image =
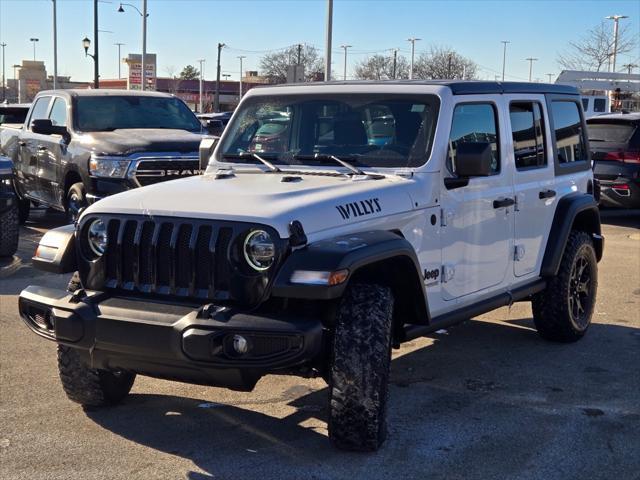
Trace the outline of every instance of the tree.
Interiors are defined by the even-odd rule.
[[[284,50],[268,54],[262,57],[260,64],[261,73],[269,79],[271,83],[285,83],[287,80],[287,73],[288,67],[299,63],[304,66],[305,79],[308,81],[314,80],[319,72],[323,72],[323,60],[316,48],[312,46],[299,44],[291,46]]]
[[[170,65],[165,68],[165,71],[169,79],[169,93],[176,94],[178,91],[182,82],[180,78],[176,74],[177,70],[175,66]]]
[[[363,80],[377,80],[400,79],[405,79],[409,77],[409,64],[406,58],[401,55],[397,55],[395,61],[395,77],[394,74],[394,52],[387,56],[378,54],[372,56],[356,64],[355,69],[355,78]]]
[[[567,70],[600,71],[608,67],[614,47],[614,40],[611,23],[603,22],[589,30],[579,41],[569,42],[569,46],[566,51],[558,55],[557,62],[560,67]],[[636,44],[636,37],[630,31],[628,25],[620,25],[618,33],[617,56],[634,51]],[[617,62],[617,69],[622,67],[623,62]]]
[[[444,47],[432,46],[429,51],[425,51],[419,55],[414,64],[414,71],[413,78],[420,79],[475,79],[477,74],[477,64],[471,60],[461,55],[454,50],[448,47]]]
[[[183,80],[194,80],[199,78],[200,73],[198,69],[191,65],[186,65],[188,66],[185,66],[180,74],[179,78]]]

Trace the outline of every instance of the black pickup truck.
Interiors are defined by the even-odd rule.
[[[74,221],[81,209],[105,196],[141,186],[200,173],[198,148],[203,135],[210,132],[181,100],[172,95],[156,92],[137,92],[118,90],[58,90],[40,92],[35,99],[23,125],[0,127],[0,152],[13,160],[15,168],[15,189],[19,197],[20,219],[26,222],[32,202],[66,212],[70,221]],[[212,122],[211,129],[219,127]]]

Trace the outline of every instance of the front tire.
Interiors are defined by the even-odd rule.
[[[89,205],[86,198],[84,183],[79,182],[72,185],[69,189],[66,196],[66,215],[69,223],[75,223],[79,216],[81,211]]]
[[[31,202],[26,199],[19,199],[18,202],[19,224],[24,225],[29,217],[31,206]]]
[[[532,300],[532,309],[535,324],[539,334],[545,339],[560,342],[574,342],[584,336],[590,324],[595,305],[597,286],[597,262],[596,255],[591,238],[587,233],[580,231],[572,231],[567,242],[557,275],[550,279],[545,290],[535,295]]]
[[[63,345],[58,345],[58,369],[63,388],[68,398],[73,401],[87,407],[99,407],[118,404],[127,396],[131,389],[136,377],[135,373],[124,371],[115,372],[90,368],[82,360],[77,350]]]
[[[330,367],[330,410],[328,427],[330,440],[340,449],[362,451],[376,451],[386,438],[387,430],[386,420],[389,372],[391,360],[391,339],[393,308],[393,296],[390,288],[377,285],[357,284],[350,286],[342,300],[336,319],[332,359]]]
[[[12,256],[17,251],[19,235],[19,214],[17,205],[14,204],[8,211],[0,215],[0,257],[5,257]]]

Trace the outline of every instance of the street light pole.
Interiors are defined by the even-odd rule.
[[[33,44],[33,61],[36,61],[36,42],[40,41],[39,40],[38,38],[30,38],[30,40]]]
[[[2,99],[3,103],[6,99],[5,78],[5,48],[7,44],[3,42],[4,43],[0,43],[0,45],[2,48]],[[14,70],[14,77],[15,75],[15,68]]]
[[[58,75],[57,68],[57,9],[56,0],[52,0],[53,14],[53,37],[54,61],[53,84],[53,89],[56,90],[57,88],[57,79]]]
[[[611,15],[604,18],[614,20],[614,43],[612,56],[611,67],[611,71],[615,73],[616,71],[617,44],[618,42],[619,20],[622,19],[628,18],[628,16],[622,15]]]
[[[406,40],[411,43],[411,57],[410,66],[409,79],[413,79],[414,62],[415,46],[415,42],[422,40],[419,38],[412,37]]]
[[[94,88],[99,90],[99,51],[98,47],[99,43],[98,20],[98,0],[94,0],[94,53],[93,57],[94,63]]]
[[[199,89],[199,113],[203,113],[203,64],[205,61],[205,59],[199,59],[198,61],[200,65]]]
[[[224,43],[219,42],[217,46],[217,67],[216,80],[214,102],[214,111],[219,113],[219,109],[220,105],[219,103],[220,87],[220,80],[221,68],[220,64],[221,50],[225,47]]]
[[[503,42],[503,54],[502,73],[502,80],[504,83],[505,79],[506,57],[506,52],[507,44],[511,42],[509,41],[501,41],[502,44]]]
[[[343,76],[343,80],[346,81],[347,77],[347,50],[353,46],[351,45],[341,45],[341,49],[342,47],[344,50],[344,65]]]
[[[325,82],[330,81],[331,79],[331,60],[332,38],[332,30],[333,8],[333,0],[327,0],[327,8],[326,31],[325,56],[325,61],[324,78]]]
[[[247,57],[242,55],[237,57],[239,59],[240,63],[240,67],[239,88],[239,98],[238,96],[239,101],[241,100],[243,93],[243,84],[242,80],[243,76],[243,59]]]
[[[122,61],[121,54],[121,46],[126,45],[123,43],[114,43],[114,45],[118,47],[118,79],[121,79],[121,65]]]
[[[147,10],[147,0],[143,0],[143,10],[141,11],[134,5],[127,3],[120,3],[119,7],[117,12],[122,13],[125,11],[123,5],[129,6],[133,8],[141,15],[142,19],[142,44],[141,67],[141,90],[144,91],[145,87],[146,48],[147,38],[147,19],[148,15]]]
[[[553,83],[552,80],[552,78],[554,74],[552,73],[548,73],[546,74],[549,78],[549,83]]]
[[[533,62],[539,60],[536,58],[529,57],[524,60],[529,61],[530,65],[529,72],[529,82],[533,81],[532,80],[532,68]]]

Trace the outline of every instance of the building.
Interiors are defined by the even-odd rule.
[[[14,67],[14,79],[7,79],[6,99],[10,103],[27,103],[32,101],[35,96],[39,91],[53,88],[53,76],[47,74],[45,64],[41,61],[23,60],[20,65]],[[71,81],[70,76],[57,76],[57,86],[62,89],[77,88],[87,88],[89,82],[81,82]]]

